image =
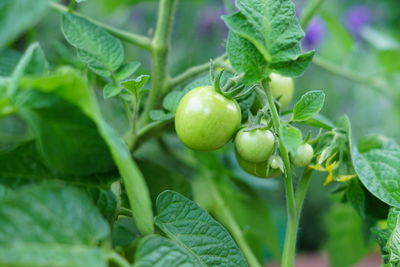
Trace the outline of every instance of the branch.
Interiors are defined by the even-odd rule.
[[[349,69],[339,66],[324,59],[316,56],[313,60],[313,64],[324,70],[333,74],[339,76],[348,80],[354,82],[367,86],[373,89],[387,98],[393,101],[394,99],[391,94],[391,89],[384,80],[375,78],[371,78],[366,76],[361,75]]]
[[[180,84],[182,84],[209,70],[210,64],[210,62],[207,62],[200,65],[194,66],[189,68],[180,74],[175,77],[171,78],[168,82],[167,86],[167,90],[168,90]],[[231,72],[233,72],[233,71],[232,67],[224,62],[227,56],[228,55],[224,54],[220,56],[213,60],[212,60],[214,69],[215,68],[222,68],[226,69]]]
[[[82,14],[77,12],[72,13],[76,15],[86,19],[90,21],[100,27],[104,29],[115,36],[127,42],[147,50],[150,51],[152,50],[151,40],[148,37],[137,34],[132,33],[107,25],[103,23],[90,18]],[[63,13],[68,12],[68,8],[67,7],[60,4],[54,2],[50,2],[50,7],[54,10],[58,12]]]

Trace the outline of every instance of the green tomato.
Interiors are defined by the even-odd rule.
[[[282,173],[279,169],[275,169],[269,168],[269,171],[268,168],[268,164],[269,166],[268,160],[264,162],[260,163],[255,163],[249,162],[240,157],[236,151],[236,156],[238,163],[243,170],[252,175],[261,178],[273,178],[278,176],[282,174]],[[268,169],[268,174],[267,172]]]
[[[212,86],[201,86],[190,91],[182,98],[178,105],[175,118],[175,129],[180,140],[188,147],[195,150],[206,151],[215,150],[225,145],[232,137],[240,126],[241,122],[241,111],[239,105],[235,100],[231,100],[216,92]]]
[[[314,153],[313,147],[309,144],[302,144],[297,148],[296,153],[295,153],[291,155],[291,160],[294,165],[299,167],[303,167],[309,165],[313,159]]]
[[[294,93],[294,82],[292,78],[281,76],[280,74],[272,73],[270,76],[271,81],[270,83],[270,87],[272,91],[272,94],[274,98],[279,98],[280,103],[283,108],[287,106],[292,100]]]
[[[256,163],[261,163],[267,161],[271,155],[273,151],[275,144],[275,138],[271,131],[258,129],[247,131],[245,129],[241,129],[237,134],[235,138],[235,146],[236,150],[240,157],[249,162]]]

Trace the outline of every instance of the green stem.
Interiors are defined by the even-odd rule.
[[[122,207],[120,207],[119,210],[118,215],[123,215],[129,217],[133,216],[132,215],[132,211],[129,209]]]
[[[105,24],[90,18],[84,15],[77,12],[72,13],[76,15],[84,18],[90,21],[100,27],[106,30],[110,33],[119,38],[127,42],[147,50],[151,51],[152,49],[151,45],[151,41],[148,37],[118,29]],[[68,8],[60,4],[51,1],[50,3],[50,7],[54,10],[58,12],[63,13],[68,12]]]
[[[206,173],[204,176],[211,194],[215,202],[218,207],[218,216],[221,216],[222,220],[228,229],[231,233],[240,248],[244,254],[247,260],[250,267],[262,267],[246,240],[243,234],[242,230],[236,221],[236,220],[230,211],[224,200],[221,196],[216,185],[214,180],[212,176]]]
[[[210,64],[210,62],[208,62],[200,65],[194,66],[186,70],[180,74],[168,80],[167,86],[167,90],[172,88],[176,86],[187,82],[199,75],[209,70]],[[225,60],[227,55],[223,54],[212,61],[213,67],[216,68],[227,68],[226,64],[224,64],[224,60]]]
[[[304,10],[302,15],[300,19],[300,22],[303,29],[306,29],[309,23],[314,16],[318,11],[324,2],[326,0],[309,0],[309,3]]]
[[[112,262],[116,264],[121,267],[132,267],[128,261],[120,255],[114,251],[113,251],[108,255],[108,259]]]
[[[269,107],[271,114],[273,123],[275,130],[278,134],[278,139],[280,154],[284,163],[285,169],[285,176],[284,183],[286,195],[287,205],[287,213],[288,219],[287,228],[284,247],[282,259],[282,267],[293,267],[296,249],[297,234],[298,222],[298,218],[296,208],[296,204],[293,185],[293,180],[289,156],[288,152],[282,141],[281,136],[279,133],[280,129],[280,120],[278,112],[275,105],[273,95],[272,97],[272,92],[267,83],[267,80],[264,80],[262,84],[264,91],[258,88],[257,91],[260,97],[265,100],[265,95],[268,102]]]
[[[312,172],[313,174],[313,169],[306,167],[304,170],[303,174],[296,188],[296,203],[297,217],[301,216],[301,213],[306,195],[308,190],[311,178]],[[300,219],[299,217],[298,220]]]
[[[138,125],[141,127],[149,122],[150,117],[149,116],[150,112],[157,106],[168,79],[168,73],[167,69],[168,61],[168,55],[170,44],[170,40],[173,23],[174,14],[178,0],[159,0],[159,7],[157,23],[154,37],[152,41],[152,48],[153,46],[152,55],[152,87]]]
[[[373,89],[377,92],[388,98],[389,100],[393,100],[393,93],[391,89],[384,80],[379,79],[375,78],[370,78],[359,74],[349,69],[339,66],[324,59],[316,56],[313,60],[313,64],[333,74],[344,78],[351,81],[367,86]]]

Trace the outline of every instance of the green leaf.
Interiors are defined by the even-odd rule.
[[[379,135],[368,135],[363,137],[359,140],[357,148],[360,153],[365,153],[371,150],[376,149],[382,149],[387,140],[388,139],[383,136]]]
[[[4,47],[9,43],[13,41],[23,32],[36,24],[41,18],[45,13],[48,7],[49,0],[39,0],[35,1],[27,0],[2,0],[0,3],[0,48]]]
[[[45,164],[51,169],[60,173],[86,176],[92,174],[106,172],[112,170],[114,166],[109,149],[99,132],[94,122],[76,106],[66,101],[57,95],[32,90],[19,93],[18,97],[24,99],[18,103],[19,113],[29,125],[38,141],[37,145]]]
[[[24,75],[33,75],[31,76],[47,74],[48,72],[48,64],[43,52],[40,47],[38,43],[31,44],[23,55],[18,63],[14,69],[11,77],[11,81],[9,85],[8,92],[8,96],[13,96],[17,91],[18,83],[20,79]]]
[[[103,90],[103,96],[105,99],[113,97],[119,94],[123,89],[123,88],[119,86],[114,84],[115,83],[107,83]]]
[[[318,128],[321,128],[329,131],[333,129],[335,126],[331,121],[320,114],[317,114],[314,116],[313,117],[301,122],[303,124]]]
[[[392,206],[400,208],[400,150],[396,149],[375,149],[363,154],[362,154],[353,146],[351,150],[354,168],[356,172],[363,184],[371,193],[384,202]]]
[[[133,61],[133,62],[128,63],[121,66],[117,71],[115,75],[118,82],[119,81],[129,78],[132,75],[137,71],[141,64],[141,63],[137,61]]]
[[[45,92],[51,92],[57,95],[79,107],[96,125],[100,134],[108,146],[115,163],[123,179],[134,218],[139,230],[144,234],[153,233],[153,219],[150,199],[148,190],[143,177],[137,166],[131,157],[129,150],[124,142],[118,134],[104,119],[102,115],[95,95],[88,87],[85,78],[81,77],[79,73],[69,68],[64,68],[49,76],[37,78],[27,79],[21,84],[21,88],[29,89],[33,88]]]
[[[113,246],[126,246],[133,242],[135,239],[140,237],[140,233],[139,233],[133,220],[129,217],[120,217],[113,225],[113,230],[112,234]]]
[[[353,266],[369,252],[369,246],[365,244],[362,232],[362,220],[350,206],[336,203],[325,217],[325,221],[328,237],[326,245],[329,254],[330,266],[335,267],[348,267]]]
[[[302,144],[303,140],[302,134],[300,130],[292,126],[282,124],[279,132],[283,143],[290,153],[295,153],[298,147],[298,146]]]
[[[194,256],[192,257],[188,256],[184,248],[177,243],[173,241],[163,237],[155,235],[151,235],[142,239],[139,244],[139,247],[136,254],[136,259],[135,266],[140,267],[162,267],[166,266],[171,267],[179,267],[184,266],[189,267],[206,266],[210,266],[198,262]]]
[[[216,221],[196,204],[188,199],[177,193],[170,191],[166,191],[157,198],[157,205],[158,215],[155,219],[155,224],[172,240],[156,237],[150,237],[141,242],[138,248],[136,257],[138,266],[144,267],[157,265],[155,266],[181,266],[186,262],[188,266],[248,266],[241,252],[227,231]],[[178,265],[173,264],[177,261],[180,261]]]
[[[174,114],[167,112],[163,110],[152,110],[150,113],[150,118],[155,121],[166,121],[170,120],[174,118]]]
[[[180,101],[184,94],[182,91],[171,91],[163,100],[163,107],[168,111],[174,114],[175,114],[177,107]]]
[[[120,67],[124,57],[124,50],[120,40],[114,37],[106,31],[84,18],[68,13],[64,13],[62,16],[61,23],[62,31],[67,41],[72,45],[77,48],[78,55],[81,60],[86,63],[91,70],[102,76],[107,77],[111,76],[111,73],[115,71]]]
[[[302,74],[314,55],[314,51],[304,54],[301,52],[300,41],[304,37],[304,33],[301,28],[295,13],[295,7],[291,0],[241,0],[236,2],[239,12],[230,15],[222,16],[230,31],[227,45],[228,55],[233,67],[238,71],[245,72],[245,82],[248,83],[256,82],[266,77],[270,72],[274,71],[287,76],[297,76]]]
[[[139,97],[142,95],[140,94],[141,90],[140,89],[147,83],[150,78],[150,76],[148,75],[140,75],[140,76],[134,79],[131,79],[121,82],[122,83],[120,84],[137,97]]]
[[[7,77],[11,75],[14,69],[18,63],[21,57],[21,53],[13,49],[9,48],[4,48],[0,53],[0,76]]]
[[[35,182],[56,181],[62,181],[69,184],[89,186],[88,185],[105,187],[119,178],[117,173],[114,172],[100,173],[84,176],[83,175],[63,174],[47,167],[46,166],[41,159],[41,156],[37,150],[35,142],[31,141],[22,144],[16,148],[8,152],[9,153],[0,154],[0,174],[0,180],[4,183],[10,184],[12,186],[15,184],[22,184]]]
[[[295,121],[303,121],[307,120],[311,118],[316,114],[319,113],[323,106],[324,105],[325,95],[322,91],[310,91],[303,95],[299,101],[295,104],[293,111],[292,120]]]
[[[97,247],[99,243],[106,240],[109,236],[109,227],[89,198],[82,192],[74,188],[47,185],[28,187],[0,201],[0,266],[61,266],[88,267],[107,266],[105,250]]]

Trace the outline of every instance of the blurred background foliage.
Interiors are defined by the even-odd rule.
[[[309,22],[303,44],[306,49],[316,49],[316,60],[302,77],[296,79],[296,98],[310,90],[325,90],[327,100],[322,114],[333,121],[345,113],[351,118],[355,139],[368,134],[379,134],[400,140],[400,49],[400,4],[398,0],[326,0],[322,6],[318,15]],[[258,257],[266,261],[278,257],[282,248],[286,218],[284,192],[280,179],[268,180],[257,179],[241,171],[235,161],[232,147],[228,146],[214,153],[201,153],[187,150],[178,141],[171,127],[165,134],[141,146],[135,154],[150,187],[153,198],[168,187],[195,199],[201,205],[207,209],[231,231],[239,226]],[[301,224],[299,246],[301,252],[323,251],[328,253],[332,267],[352,266],[377,247],[372,245],[369,230],[361,227],[361,219],[355,210],[341,204],[343,197],[339,191],[337,185],[323,186],[324,176],[315,174],[307,199]],[[219,16],[228,13],[224,1],[208,0],[181,1],[177,14],[172,41],[171,68],[174,75],[191,66],[205,62],[223,53],[227,30]],[[34,27],[7,48],[7,53],[0,51],[0,74],[5,74],[14,66],[22,52],[35,39],[39,40],[51,65],[67,64],[83,69],[73,50],[63,41],[57,14],[49,11],[47,18]],[[79,12],[111,25],[146,35],[152,34],[156,16],[157,1],[123,0],[98,0],[85,2],[78,7]],[[25,124],[16,116],[0,119],[0,153],[4,153],[30,137]],[[130,126],[126,117],[121,115],[123,108],[117,99],[102,101],[102,106],[109,121],[122,133]],[[142,62],[141,72],[148,73],[150,63],[148,55],[138,48],[125,44],[126,61],[136,60]],[[310,0],[296,0],[298,15],[302,13]],[[101,86],[102,82],[93,77],[94,82]],[[237,225],[232,225],[232,216]]]

